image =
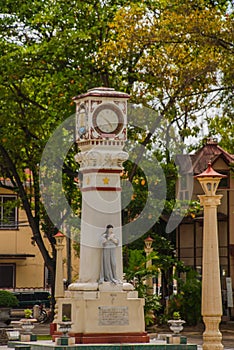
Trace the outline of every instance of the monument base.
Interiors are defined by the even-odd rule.
[[[69,335],[76,338],[76,343],[92,344],[95,343],[138,343],[149,342],[149,337],[145,331],[144,312],[144,298],[138,298],[138,291],[128,290],[121,290],[120,286],[107,283],[103,283],[100,290],[77,290],[77,289],[66,291],[64,298],[59,298],[56,300],[58,312],[53,322],[57,323],[61,322],[65,317],[71,320],[72,326]],[[58,336],[59,329],[52,335]]]
[[[146,332],[140,333],[107,333],[101,334],[97,333],[91,334],[82,334],[74,333],[70,332],[69,335],[68,340],[73,339],[74,339],[75,344],[110,344],[119,343],[117,344],[126,343],[149,343],[150,339],[148,334]],[[52,338],[54,342],[58,345],[61,341],[61,334],[57,331],[53,334]]]
[[[148,343],[149,341],[149,337],[146,332],[142,332],[144,333],[127,333],[129,334],[124,333],[116,334],[117,333],[107,334],[84,334],[82,338],[82,343],[85,344],[93,344],[98,343],[96,344],[101,344],[106,343],[104,344],[117,343]]]

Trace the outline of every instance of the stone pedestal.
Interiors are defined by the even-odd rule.
[[[73,323],[70,335],[76,338],[76,343],[107,343],[138,342],[149,342],[149,338],[145,332],[144,315],[143,311],[144,299],[138,298],[137,292],[133,290],[124,290],[124,286],[127,289],[132,289],[130,284],[120,284],[114,285],[110,283],[104,283],[100,286],[100,290],[72,290],[65,292],[65,297],[57,299],[59,313],[57,318],[61,320],[63,310],[70,309],[71,317]],[[72,285],[74,289],[76,284]],[[77,288],[80,286],[77,283]]]
[[[23,342],[37,341],[37,335],[33,334],[21,334],[20,337],[20,341]]]
[[[168,345],[169,344],[187,344],[187,337],[182,336],[178,335],[171,335],[166,337],[168,338],[166,340]]]
[[[73,337],[58,337],[57,339],[56,337],[55,344],[57,345],[61,345],[68,346],[68,345],[70,346],[75,344],[75,338]]]

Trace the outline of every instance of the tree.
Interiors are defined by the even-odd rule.
[[[130,126],[129,138],[139,145],[132,167],[126,164],[128,180],[132,183],[135,191],[132,197],[132,201],[126,209],[123,217],[134,221],[147,200],[147,194],[144,189],[149,192],[149,185],[142,177],[140,166],[144,157],[150,158],[153,164],[158,159],[166,175],[167,193],[164,214],[169,214],[175,202],[175,184],[178,174],[173,157],[177,153],[184,153],[186,139],[190,136],[198,136],[203,122],[198,118],[203,114],[207,113],[207,119],[212,120],[213,115],[207,112],[221,105],[225,95],[228,102],[233,90],[230,67],[233,61],[233,33],[230,35],[233,24],[232,4],[228,1],[214,2],[200,0],[193,4],[189,1],[182,2],[178,1],[163,2],[146,1],[142,2],[133,1],[118,10],[113,20],[109,25],[110,30],[109,37],[100,48],[98,55],[99,66],[108,68],[114,79],[117,71],[120,82],[132,96],[130,102],[137,103],[147,108],[147,112],[133,111],[133,121]],[[223,110],[223,114],[228,118],[227,111]],[[148,113],[149,109],[156,113]],[[137,125],[133,122],[137,118]],[[145,183],[142,187],[142,178]]]
[[[209,131],[211,135],[217,135],[220,139],[220,146],[224,148],[225,150],[231,154],[234,154],[234,119],[233,108],[231,107],[228,112],[227,115],[216,115],[209,123]]]
[[[108,32],[106,22],[110,20],[121,1],[111,1],[104,4],[97,2],[90,1],[79,3],[72,1],[43,2],[23,1],[20,5],[12,1],[8,0],[1,5],[0,32],[0,42],[2,55],[0,61],[1,76],[0,81],[1,114],[0,149],[0,165],[1,177],[11,179],[11,189],[18,193],[23,208],[26,212],[29,223],[32,230],[33,239],[38,246],[52,277],[52,296],[54,286],[56,251],[54,245],[54,235],[58,229],[48,216],[41,200],[39,181],[39,165],[45,145],[56,127],[75,110],[71,98],[93,86],[100,85],[108,85],[106,72],[96,66],[93,58],[98,49]],[[64,187],[71,205],[77,209],[80,197],[78,189],[74,184],[74,180],[77,176],[77,170],[73,158],[76,148],[74,144],[63,166]],[[32,189],[30,192],[25,185],[25,169],[30,169]],[[47,249],[43,240],[44,233],[49,240],[52,250],[52,256]],[[3,179],[1,186],[8,186]]]
[[[127,6],[123,6],[116,14],[114,20],[110,24],[110,37],[99,51],[99,59],[100,65],[108,67],[113,72],[122,72],[122,82],[132,94],[132,101],[142,103],[160,112],[157,122],[152,121],[141,144],[145,146],[155,141],[155,131],[158,131],[158,124],[164,120],[167,124],[166,131],[168,137],[165,138],[164,146],[166,150],[171,140],[170,129],[175,126],[183,141],[190,135],[196,136],[201,127],[198,123],[198,115],[219,104],[224,95],[231,94],[233,86],[230,76],[233,53],[233,39],[230,35],[233,24],[233,15],[227,12],[232,3],[226,2],[215,3],[206,1],[199,1],[192,5],[189,1],[182,2],[177,1],[163,2],[146,2],[132,2]],[[150,125],[149,120],[146,125]]]
[[[219,103],[222,90],[226,94],[232,90],[230,68],[233,58],[233,47],[230,35],[233,24],[232,12],[227,17],[227,2],[198,1],[192,7],[190,1],[181,2],[172,0],[168,4],[163,1],[131,1],[117,0],[76,2],[60,0],[52,3],[45,1],[21,1],[20,5],[13,0],[7,0],[1,5],[0,32],[0,46],[2,54],[0,60],[0,93],[1,105],[0,158],[1,176],[10,178],[14,189],[18,193],[32,229],[33,237],[53,275],[55,271],[55,252],[53,235],[57,229],[45,212],[39,190],[39,171],[38,166],[44,149],[53,131],[74,112],[72,97],[92,87],[101,85],[113,87],[131,93],[133,102],[141,103],[149,109],[158,111],[157,119],[154,113],[145,115],[142,122],[143,132],[141,128],[130,127],[129,136],[141,146],[138,150],[135,166],[130,167],[129,178],[131,182],[138,180],[143,192],[136,185],[136,190],[144,200],[147,188],[142,182],[142,173],[137,167],[145,149],[161,159],[168,171],[168,184],[171,176],[175,182],[173,158],[168,151],[174,139],[174,151],[177,146],[177,132],[184,140],[189,135],[197,135],[199,128],[197,124],[197,113]],[[71,205],[77,209],[78,204],[74,203],[73,195],[80,199],[73,181],[77,175],[76,166],[70,159],[77,150],[73,145],[63,167],[64,182]],[[30,193],[25,187],[25,168],[31,169],[33,189]],[[52,249],[52,257],[46,249],[42,237],[44,231],[48,234]],[[129,206],[130,217],[137,215],[136,207]],[[160,141],[161,134],[166,136]]]

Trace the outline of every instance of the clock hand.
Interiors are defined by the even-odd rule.
[[[108,123],[111,128],[112,126],[112,125],[109,120],[104,117],[103,118],[107,123],[107,125]]]

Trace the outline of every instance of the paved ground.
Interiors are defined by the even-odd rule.
[[[222,341],[225,350],[234,350],[234,322],[231,322],[227,324],[221,324],[220,328],[222,335]],[[184,327],[182,334],[187,337],[189,344],[197,344],[199,350],[202,349],[202,334],[204,330],[202,326],[198,326],[196,327]],[[50,324],[36,324],[33,333],[36,334],[41,334],[45,335],[50,334]],[[152,339],[152,343],[157,338],[158,334],[170,334],[169,328],[167,326],[163,327],[155,327],[152,331],[151,335]],[[9,349],[5,346],[0,346],[0,350],[4,350]]]
[[[223,344],[225,349],[232,350],[234,350],[234,330],[232,331],[222,331],[222,344]],[[188,343],[194,343],[192,344],[202,345],[203,341],[202,340],[202,334],[197,332],[184,332],[184,335],[187,336],[188,340]]]
[[[224,349],[227,350],[234,350],[234,322],[228,322],[228,323],[220,325],[220,330],[222,334],[222,344],[224,345]],[[204,331],[204,327],[201,325],[194,327],[187,327],[185,326],[183,332],[182,330],[182,335],[186,336],[187,338],[188,343],[193,344],[198,344],[200,349],[203,342],[202,335]],[[157,328],[154,330],[158,333],[164,333],[166,329],[168,328],[165,327],[161,328]]]

